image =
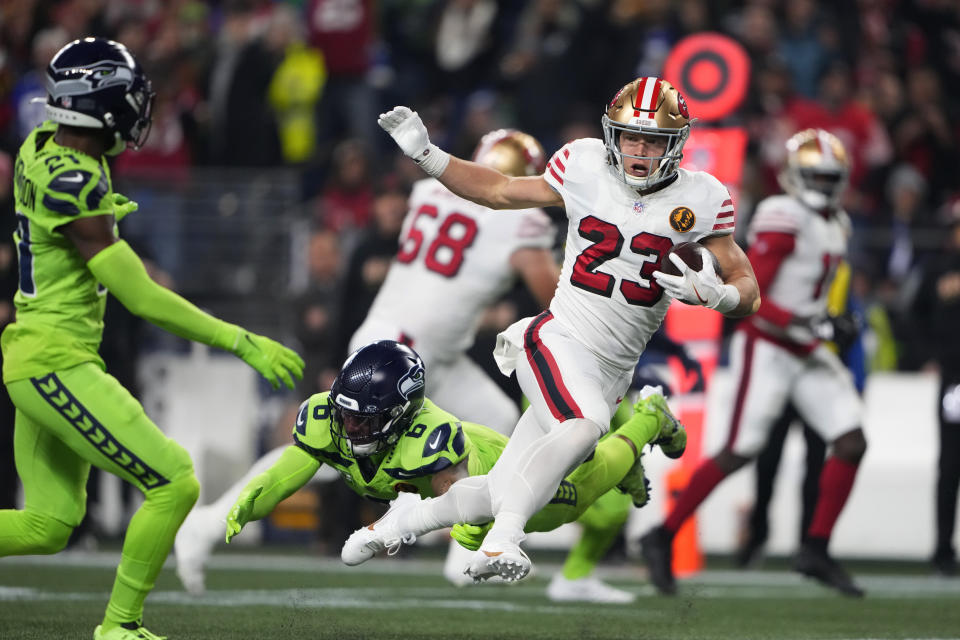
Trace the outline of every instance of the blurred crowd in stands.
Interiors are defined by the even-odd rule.
[[[939,353],[918,297],[927,267],[958,248],[946,231],[960,224],[960,3],[955,0],[742,0],[7,0],[0,3],[0,207],[0,324],[10,320],[17,262],[12,243],[12,160],[22,139],[43,116],[44,66],[63,44],[86,35],[107,36],[126,44],[145,68],[157,93],[152,134],[143,150],[118,157],[113,168],[119,185],[142,174],[177,178],[200,166],[254,171],[284,167],[298,175],[303,215],[309,218],[308,287],[292,301],[298,320],[295,332],[308,365],[304,393],[326,388],[343,357],[349,336],[363,318],[395,252],[409,186],[423,175],[375,124],[379,112],[406,103],[421,114],[438,146],[467,158],[482,134],[499,127],[516,127],[535,135],[550,154],[570,138],[599,137],[602,109],[618,88],[635,76],[659,74],[672,45],[689,34],[716,30],[740,41],[751,59],[751,81],[745,103],[720,125],[744,127],[750,135],[736,221],[742,233],[757,201],[774,192],[785,139],[799,128],[820,127],[837,134],[852,153],[855,169],[845,205],[855,224],[852,244],[853,290],[868,314],[870,369],[921,369]],[[505,325],[514,313],[508,307],[490,315],[492,326]]]

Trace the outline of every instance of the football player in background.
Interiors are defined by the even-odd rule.
[[[547,214],[538,207],[500,213],[455,195],[433,177],[413,184],[398,253],[365,319],[350,340],[349,353],[374,340],[391,339],[415,348],[431,371],[426,394],[459,417],[486,425],[509,437],[520,415],[515,402],[466,354],[476,337],[485,310],[506,292],[519,277],[542,309],[548,306],[558,283],[559,269],[552,252],[557,233]],[[546,165],[546,156],[538,140],[517,130],[502,129],[485,134],[475,150],[473,161],[511,176],[541,175]]]
[[[171,548],[178,527],[198,497],[199,488],[188,453],[153,424],[135,398],[106,371],[98,353],[108,290],[130,311],[176,335],[231,351],[278,387],[302,376],[303,362],[297,354],[278,343],[208,315],[151,279],[138,256],[117,235],[116,222],[138,206],[113,190],[106,157],[143,144],[149,132],[154,92],[141,67],[123,45],[108,40],[87,38],[65,45],[47,67],[47,118],[26,138],[16,158],[15,185],[18,227],[15,233],[20,271],[16,321],[2,332],[3,378],[15,407],[15,460],[25,496],[24,510],[0,510],[0,556],[55,553],[63,549],[85,512],[87,478],[91,464],[118,476],[140,489],[145,500],[129,522],[113,588],[102,623],[93,631],[94,640],[160,639],[142,626],[143,604]]]
[[[845,255],[851,223],[839,204],[851,169],[845,149],[834,135],[815,128],[796,133],[787,143],[787,162],[779,178],[786,194],[772,196],[759,203],[749,227],[750,245],[748,256],[754,266],[764,301],[756,315],[739,325],[730,344],[730,368],[737,385],[728,420],[729,432],[726,444],[717,455],[702,462],[664,522],[641,538],[642,550],[656,588],[669,595],[676,591],[671,561],[672,539],[679,527],[721,481],[754,458],[765,445],[772,425],[790,401],[804,419],[832,447],[819,478],[819,495],[811,522],[794,561],[795,570],[853,597],[864,593],[827,551],[831,533],[849,495],[867,443],[861,428],[862,406],[850,374],[836,354],[822,342],[832,337],[831,320],[827,314],[827,295],[837,267]]]
[[[773,422],[766,444],[756,458],[755,479],[755,501],[746,521],[746,535],[735,556],[735,563],[743,569],[760,563],[769,531],[768,510],[782,452],[789,429],[795,423],[799,423],[806,446],[804,471],[801,483],[801,513],[798,539],[803,540],[813,516],[819,494],[819,481],[826,455],[826,444],[816,431],[803,422],[793,405],[788,403],[780,417]],[[862,394],[866,385],[867,365],[861,331],[865,323],[862,306],[850,290],[852,272],[849,263],[843,261],[837,268],[837,272],[829,289],[827,310],[832,322],[833,335],[827,342],[828,347],[834,349],[851,373],[858,393]]]
[[[517,373],[517,380],[532,406],[522,416],[504,452],[488,475],[465,478],[439,498],[397,505],[375,523],[352,534],[340,554],[348,564],[362,561],[378,550],[417,535],[460,522],[496,521],[467,568],[473,578],[523,579],[530,570],[530,561],[520,546],[528,519],[552,498],[565,474],[586,458],[609,428],[610,418],[629,387],[635,365],[650,336],[660,324],[673,297],[735,316],[752,314],[759,305],[758,287],[749,261],[733,240],[734,210],[728,190],[712,175],[678,168],[690,127],[690,116],[684,99],[673,86],[658,77],[641,77],[627,84],[617,93],[603,115],[604,140],[589,138],[572,141],[553,155],[544,176],[510,177],[483,165],[455,158],[431,143],[419,115],[402,105],[380,116],[379,123],[420,167],[456,194],[492,209],[512,209],[534,206],[563,206],[569,219],[565,256],[558,288],[547,312],[519,321],[499,335],[494,355],[503,374]],[[695,272],[675,255],[679,276],[657,271],[661,257],[676,243],[686,240],[701,241],[718,259],[723,280],[709,264]]]
[[[247,522],[265,517],[281,501],[308,482],[324,463],[336,469],[359,495],[382,502],[394,500],[403,492],[429,498],[443,494],[459,479],[488,472],[508,443],[507,437],[479,424],[461,421],[426,398],[424,392],[428,384],[424,364],[415,351],[393,340],[381,340],[362,347],[348,358],[329,391],[314,395],[302,404],[293,431],[293,442],[270,467],[253,478],[241,491],[227,518],[226,539],[228,543]],[[646,444],[659,445],[666,455],[679,458],[686,445],[686,431],[671,414],[660,389],[648,386],[642,390],[631,417],[598,445],[593,456],[568,474],[548,503],[529,520],[526,531],[548,531],[580,517],[588,507],[619,484],[637,482],[632,493],[636,501],[647,488],[641,462],[642,449]],[[486,519],[457,524],[450,535],[473,550],[480,548],[490,524]],[[391,555],[402,546],[399,539],[386,546]],[[403,542],[412,543],[415,538],[407,536]]]

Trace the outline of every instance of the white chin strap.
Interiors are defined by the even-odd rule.
[[[379,443],[375,442],[358,445],[351,442],[350,444],[353,454],[358,457],[367,457],[375,453],[376,453]]]
[[[104,125],[100,120],[88,115],[46,104],[45,107],[47,118],[55,122],[77,127],[103,129]]]

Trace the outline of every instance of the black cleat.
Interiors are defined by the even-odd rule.
[[[734,562],[737,568],[742,569],[750,569],[758,567],[762,562],[764,554],[765,541],[757,539],[751,536],[744,545],[737,550],[734,557]]]
[[[942,552],[938,551],[931,560],[932,567],[937,574],[945,577],[953,577],[958,575],[958,564],[956,556],[950,551],[946,551]]]
[[[865,594],[864,590],[855,585],[848,573],[832,558],[825,552],[817,550],[807,545],[802,545],[794,560],[793,569],[800,573],[817,580],[826,586],[836,589],[844,595],[854,597],[863,597]]]
[[[660,593],[664,595],[674,595],[676,591],[676,584],[672,569],[672,536],[661,525],[654,528],[640,538],[642,556],[645,560],[648,569],[650,580]]]

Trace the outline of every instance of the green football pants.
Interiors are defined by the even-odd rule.
[[[90,362],[39,377],[15,381],[6,385],[16,408],[14,443],[16,466],[25,495],[24,510],[0,510],[0,556],[57,552],[65,546],[72,529],[80,523],[85,512],[87,478],[91,464],[120,477],[140,489],[145,500],[131,520],[125,536],[121,561],[104,622],[105,628],[142,618],[143,603],[171,548],[177,530],[198,497],[199,488],[188,453],[177,443],[164,435],[146,415],[141,405],[117,380]]]

